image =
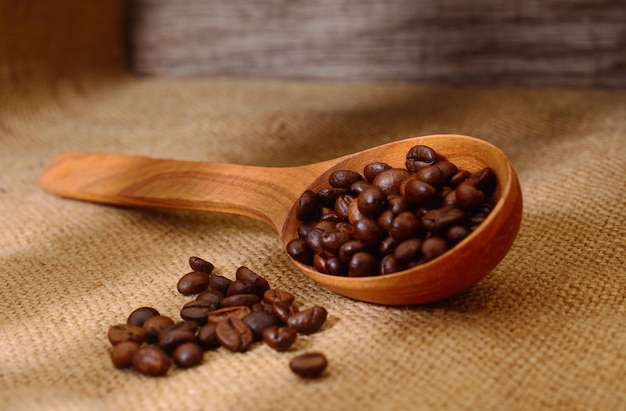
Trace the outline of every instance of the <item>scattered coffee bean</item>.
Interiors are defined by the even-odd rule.
[[[194,271],[198,271],[208,273],[206,274],[211,274],[214,269],[214,265],[211,262],[207,261],[200,257],[194,256],[189,257],[189,264],[190,268]]]
[[[298,332],[294,328],[283,326],[276,326],[276,325],[264,329],[262,335],[263,341],[269,346],[275,350],[280,352],[288,350],[294,343],[296,341]]]
[[[221,303],[222,307],[245,306],[251,307],[253,305],[261,301],[261,297],[255,294],[235,294],[222,298]]]
[[[322,353],[314,352],[307,353],[301,354],[292,358],[289,364],[291,370],[300,377],[307,378],[315,378],[320,376],[326,368],[328,364],[326,357]]]
[[[130,340],[119,342],[112,350],[111,353],[111,358],[112,362],[116,368],[127,368],[131,366],[134,355],[140,350],[140,346],[137,342]]]
[[[236,318],[241,319],[252,312],[251,308],[247,306],[233,306],[231,307],[225,307],[215,310],[208,314],[207,321],[213,323],[218,323],[229,318]]]
[[[236,271],[236,279],[240,281],[249,283],[253,285],[254,292],[262,298],[264,292],[270,289],[270,286],[267,280],[256,273],[247,267],[241,265]]]
[[[141,327],[142,327],[145,321],[149,318],[160,314],[157,310],[151,307],[140,307],[132,312],[127,319],[127,323]]]
[[[172,359],[174,360],[175,364],[182,368],[189,368],[197,365],[202,362],[204,353],[202,347],[196,343],[192,342],[186,342],[179,345],[175,349],[172,354]]]
[[[139,344],[143,343],[146,338],[146,334],[143,328],[135,325],[129,324],[119,324],[113,326],[109,328],[107,335],[110,342],[114,346],[124,341],[133,341]]]
[[[216,327],[216,323],[208,322],[208,323],[199,328],[197,334],[197,342],[204,350],[208,350],[213,349],[219,347],[219,341],[218,341],[215,333]]]
[[[186,274],[178,280],[177,288],[180,293],[184,295],[198,294],[204,291],[209,287],[210,275],[205,272],[199,271],[193,271]]]
[[[326,320],[327,316],[327,311],[324,307],[318,306],[314,306],[289,316],[286,322],[287,325],[295,329],[300,333],[305,334],[309,334],[317,331]]]
[[[256,311],[249,314],[242,318],[242,320],[251,330],[253,334],[255,340],[261,340],[263,332],[266,328],[279,325],[281,322],[278,317],[274,314],[265,310],[260,311]]]
[[[153,376],[162,376],[169,370],[171,363],[169,356],[164,350],[156,346],[147,346],[139,349],[133,357],[132,364],[133,369],[144,375]]]
[[[177,347],[182,344],[188,342],[192,342],[196,340],[196,335],[195,331],[193,331],[182,329],[175,329],[165,333],[160,338],[158,344],[160,348],[161,348],[167,352],[170,353]]]
[[[291,293],[284,290],[276,289],[270,289],[264,293],[263,297],[264,301],[270,304],[274,304],[278,303],[280,304],[284,304],[288,306],[292,304],[295,300],[295,296]]]
[[[175,320],[167,316],[162,315],[158,315],[149,318],[145,321],[142,328],[145,332],[146,337],[146,341],[150,343],[158,341],[159,335],[161,331],[173,325]]]
[[[233,352],[243,352],[249,349],[254,339],[252,331],[243,321],[243,320],[236,317],[229,317],[217,323],[216,328],[216,336],[221,346]]]
[[[181,309],[180,315],[184,320],[193,321],[200,325],[202,325],[207,322],[207,318],[209,314],[217,309],[217,305],[212,302],[203,300],[195,300],[187,302]]]

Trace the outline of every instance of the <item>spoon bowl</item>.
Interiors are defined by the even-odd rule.
[[[295,266],[316,283],[334,292],[356,300],[385,305],[412,305],[437,301],[463,292],[491,272],[509,251],[519,230],[522,214],[522,195],[517,175],[505,155],[496,147],[480,139],[459,135],[431,135],[397,141],[331,160],[297,167],[263,167],[229,164],[158,159],[117,154],[73,152],[61,154],[52,159],[39,178],[39,184],[50,193],[67,198],[123,206],[157,207],[231,213],[249,216],[272,225],[279,234],[283,246],[296,237],[299,223],[295,216],[298,199],[305,189],[316,191],[328,184],[328,178],[335,170],[348,169],[361,172],[366,164],[376,161],[385,162],[395,167],[403,167],[408,150],[417,144],[427,145],[458,167],[473,172],[489,166],[495,172],[497,179],[496,190],[492,197],[493,210],[476,230],[444,254],[422,265],[396,273],[369,277],[343,277],[319,273],[314,268],[292,260]]]

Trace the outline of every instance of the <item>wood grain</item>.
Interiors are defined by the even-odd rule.
[[[131,0],[129,36],[131,47],[131,67],[136,73],[179,76],[218,76],[403,81],[421,81],[455,84],[479,84],[552,85],[626,87],[626,5],[623,0],[539,0],[506,2],[494,0],[467,1],[463,0],[394,0],[383,2],[372,0],[322,0],[314,2],[287,0],[271,0],[260,3],[238,0],[226,2],[191,0]]]

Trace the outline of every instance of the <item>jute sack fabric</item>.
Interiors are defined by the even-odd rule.
[[[277,410],[538,410],[626,410],[626,261],[625,255],[626,95],[625,91],[498,88],[453,88],[422,85],[269,81],[257,80],[137,78],[124,73],[119,50],[85,51],[61,29],[59,37],[51,36],[52,47],[69,42],[78,47],[75,58],[43,58],[49,65],[36,65],[37,54],[19,54],[3,77],[0,93],[0,399],[1,410]],[[461,296],[425,306],[391,308],[353,301],[320,288],[293,269],[273,229],[249,218],[211,213],[109,207],[52,197],[35,184],[37,177],[51,156],[66,150],[108,151],[157,157],[285,167],[319,161],[402,138],[435,133],[462,133],[482,138],[503,149],[519,174],[524,197],[523,224],[511,252],[489,276]],[[107,327],[123,321],[133,309],[147,304],[177,319],[180,306],[190,299],[176,292],[176,281],[188,271],[187,258],[195,254],[211,260],[220,274],[232,277],[242,264],[265,276],[273,286],[294,292],[301,307],[319,304],[329,309],[329,319],[320,332],[300,339],[288,353],[278,353],[261,344],[240,355],[221,349],[206,353],[202,365],[188,370],[172,368],[166,377],[148,378],[110,365]],[[329,367],[320,380],[301,380],[287,367],[291,357],[304,351],[321,351],[329,358]],[[92,41],[113,38],[105,30]],[[120,14],[111,13],[110,21],[118,25]]]

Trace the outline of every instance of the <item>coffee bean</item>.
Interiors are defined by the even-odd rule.
[[[196,300],[209,302],[214,304],[216,308],[220,307],[221,305],[221,301],[224,297],[222,293],[219,291],[211,289],[210,289],[201,293],[196,296]]]
[[[288,243],[286,248],[288,255],[292,257],[295,260],[303,264],[307,265],[311,265],[312,263],[314,253],[303,238],[297,238],[292,240]]]
[[[277,303],[266,304],[265,309],[276,316],[283,324],[286,324],[289,317],[294,314],[298,312],[298,309],[292,304],[288,305],[281,303],[275,302]]]
[[[465,170],[459,170],[450,180],[450,185],[455,188],[459,184],[463,182],[468,178],[469,178],[471,174],[469,171]]]
[[[263,341],[269,346],[275,350],[280,352],[287,351],[296,341],[298,332],[294,328],[282,326],[271,326],[263,330],[262,337]]]
[[[205,272],[199,271],[193,271],[186,274],[179,279],[177,286],[178,291],[182,294],[185,295],[197,294],[204,291],[209,287],[210,275]]]
[[[355,224],[353,233],[353,237],[358,240],[360,240],[368,246],[370,247],[374,247],[378,246],[379,242],[384,238],[384,233],[378,225],[375,220],[365,218],[360,220]]]
[[[375,177],[372,183],[377,186],[387,195],[400,194],[400,187],[403,180],[409,176],[409,172],[405,169],[395,168],[391,168],[380,173]]]
[[[401,193],[407,200],[409,202],[415,206],[426,206],[433,198],[437,192],[436,188],[432,185],[415,177],[416,178],[406,178],[401,187]]]
[[[389,233],[396,241],[400,242],[412,237],[416,237],[421,226],[420,220],[418,218],[414,213],[408,212],[402,212],[395,217],[392,221],[389,229]]]
[[[196,340],[195,332],[183,329],[175,329],[165,333],[160,338],[158,343],[159,347],[166,351],[166,352],[171,353],[175,348],[184,343],[188,342],[192,342]]]
[[[133,369],[134,369],[140,373],[149,376],[161,376],[167,373],[171,365],[170,359],[167,353],[157,346],[147,346],[139,349],[133,357],[132,364]]]
[[[322,353],[314,352],[310,352],[308,353],[301,354],[292,358],[289,364],[291,370],[300,377],[307,378],[315,378],[320,376],[324,371],[327,368],[328,362],[326,358]]]
[[[480,208],[484,204],[485,200],[485,196],[483,192],[474,186],[469,183],[460,183],[456,188],[455,192],[455,196],[458,207],[467,210],[474,210]]]
[[[238,280],[234,280],[231,284],[227,289],[226,296],[230,296],[240,294],[256,294],[256,289],[253,283],[246,281]]]
[[[356,252],[365,251],[367,248],[366,244],[362,241],[358,240],[350,240],[342,245],[339,250],[338,255],[340,260],[344,262],[348,262]]]
[[[355,253],[349,261],[348,276],[353,277],[360,277],[376,275],[378,272],[379,262],[376,256],[368,252],[363,251]]]
[[[217,305],[209,301],[197,300],[187,302],[181,309],[180,312],[181,319],[182,318],[189,321],[194,321],[200,325],[202,325],[207,322],[207,317],[209,314],[217,309]]]
[[[107,335],[108,339],[112,345],[116,345],[124,341],[133,341],[141,345],[146,339],[146,334],[143,328],[135,325],[129,324],[119,324],[113,326],[109,328]]]
[[[255,294],[235,294],[222,298],[221,303],[222,307],[245,306],[251,307],[252,305],[261,301],[261,297]]]
[[[215,349],[215,348],[219,347],[219,341],[218,341],[215,333],[216,327],[216,323],[212,322],[208,322],[199,328],[196,336],[196,340],[199,345],[205,350]]]
[[[379,249],[379,254],[384,255],[392,253],[395,248],[397,245],[397,241],[394,237],[390,236],[384,239],[380,244]]]
[[[421,253],[425,261],[430,261],[443,254],[448,250],[448,246],[447,242],[443,238],[437,237],[430,237],[422,242]]]
[[[341,231],[334,231],[332,232],[328,232],[323,235],[321,239],[322,245],[325,252],[335,255],[339,252],[340,247],[346,242],[350,240],[351,234],[347,232]]]
[[[326,320],[327,316],[327,311],[324,307],[318,306],[314,306],[291,315],[287,318],[286,325],[295,329],[302,334],[310,334],[318,330]]]
[[[127,368],[131,366],[134,355],[138,352],[140,348],[140,344],[136,342],[131,340],[126,340],[128,341],[123,341],[114,346],[111,352],[111,360],[113,364],[116,368]]]
[[[224,295],[226,295],[228,289],[232,282],[232,280],[224,276],[213,273],[210,275],[209,284],[210,289],[214,290],[219,291]]]
[[[351,170],[337,170],[332,173],[329,177],[329,183],[332,187],[336,188],[340,188],[349,189],[353,183],[359,180],[362,180],[363,178],[359,173]]]
[[[421,219],[423,227],[429,231],[436,232],[444,232],[453,225],[458,225],[462,223],[466,216],[466,212],[458,208],[449,208],[446,207],[429,210]]]
[[[221,346],[233,352],[243,352],[249,349],[254,339],[252,331],[243,321],[243,320],[236,317],[229,317],[217,323],[216,328],[216,336]]]
[[[274,304],[278,303],[287,305],[288,306],[292,304],[295,300],[295,296],[291,293],[287,291],[279,289],[270,289],[263,294],[264,301],[270,304]]]
[[[372,183],[376,176],[380,173],[384,171],[393,168],[389,164],[382,162],[373,162],[368,164],[364,167],[363,174],[365,178],[368,182]]]
[[[296,216],[299,220],[304,221],[312,220],[318,218],[321,212],[321,205],[318,198],[317,194],[311,190],[306,190],[300,197],[296,209]]]
[[[255,340],[260,340],[262,337],[263,330],[269,327],[279,325],[280,321],[277,316],[267,311],[263,310],[263,311],[252,312],[241,319],[249,327],[253,334]]]
[[[270,289],[270,286],[267,280],[253,271],[247,267],[241,265],[236,271],[236,279],[240,281],[247,282],[252,284],[254,288],[254,292],[262,298],[264,292]]]
[[[198,328],[198,323],[194,321],[183,320],[175,323],[172,325],[160,331],[158,336],[159,340],[165,335],[170,332],[176,330],[182,330],[190,332],[195,334]]]
[[[477,172],[472,174],[466,181],[485,193],[486,196],[490,196],[496,188],[497,178],[495,172],[491,168],[487,167]]]
[[[158,341],[159,335],[161,331],[173,325],[175,320],[167,316],[162,315],[158,315],[149,318],[145,321],[142,327],[145,332],[146,338],[146,342],[150,342],[149,343]]]
[[[425,167],[429,166],[433,164],[437,161],[438,157],[437,153],[431,148],[427,146],[423,145],[416,145],[409,150],[406,155],[405,167],[411,172],[414,173]]]
[[[388,274],[398,272],[403,270],[404,266],[393,254],[389,254],[384,256],[381,260],[380,265],[380,274]]]
[[[177,366],[183,368],[189,368],[198,365],[202,362],[203,358],[203,349],[197,343],[191,342],[186,342],[176,347],[177,348],[173,351],[172,358]]]
[[[207,317],[207,322],[217,323],[232,317],[241,319],[253,311],[247,306],[234,306],[232,307],[225,307],[212,311]]]
[[[385,208],[387,201],[387,196],[382,189],[375,185],[370,185],[364,189],[357,198],[357,205],[362,215],[368,218],[376,218]]]
[[[411,205],[407,197],[403,195],[389,195],[387,201],[388,205],[388,209],[395,215],[399,214],[406,211],[411,211]]]
[[[210,262],[200,257],[194,256],[189,257],[189,264],[190,268],[194,271],[199,271],[204,272],[210,275],[214,269],[214,265]]]
[[[155,309],[151,307],[140,307],[132,312],[127,319],[127,323],[141,327],[142,327],[144,322],[149,318],[156,315],[159,315],[159,312]]]
[[[333,208],[337,200],[340,196],[348,193],[349,189],[345,188],[323,187],[317,193],[320,204],[325,207]]]
[[[472,232],[468,227],[457,225],[449,228],[447,232],[446,240],[452,245],[456,244],[462,240]]]

